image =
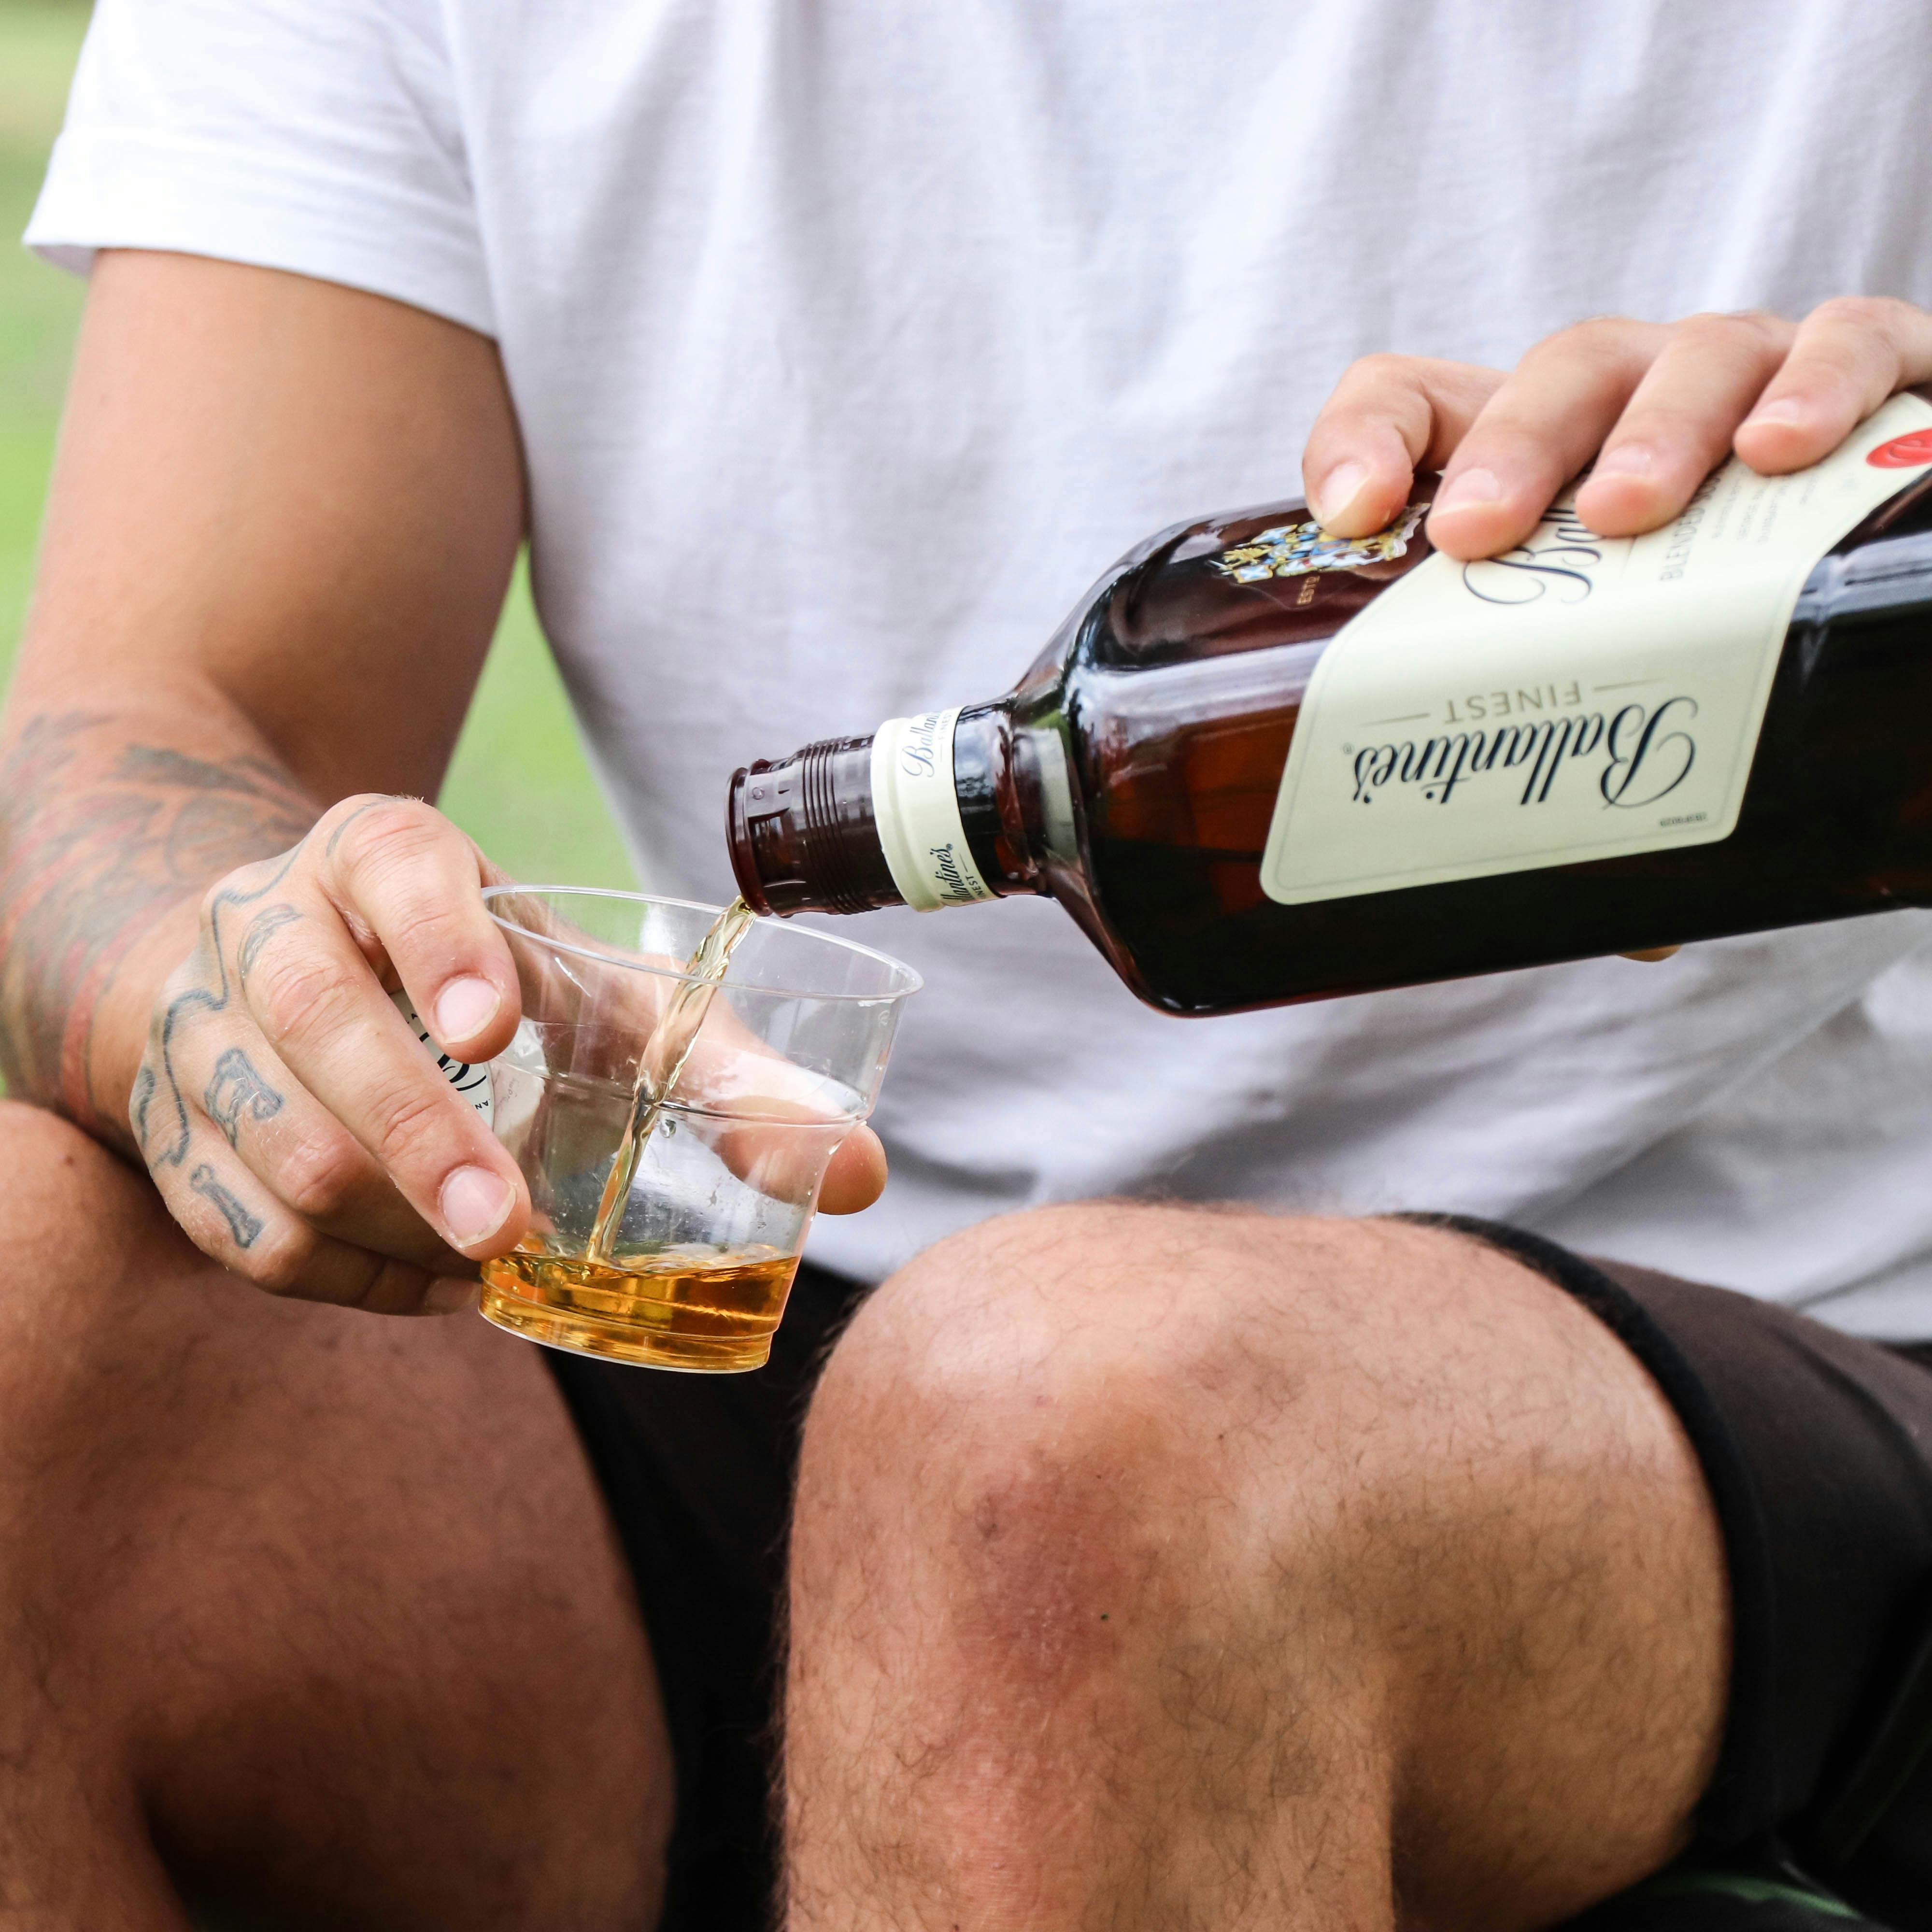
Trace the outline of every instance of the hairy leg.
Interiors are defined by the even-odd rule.
[[[1678,1421],[1636,1363],[1597,1321],[1530,1270],[1462,1236],[1400,1224],[1301,1220],[1109,1204],[1014,1216],[945,1243],[878,1292],[834,1352],[807,1424],[794,1531],[786,1757],[790,1925],[803,1928],[1514,1928],[1549,1924],[1655,1868],[1681,1844],[1720,1743],[1728,1660],[1728,1598],[1715,1516]]]
[[[287,1927],[644,1930],[655,1919],[670,1803],[670,1756],[650,1660],[622,1562],[571,1425],[535,1350],[467,1318],[407,1322],[274,1301],[210,1266],[181,1238],[146,1184],[52,1116],[0,1103],[7,1279],[0,1286],[0,1926],[8,1932],[182,1932],[184,1894]]]

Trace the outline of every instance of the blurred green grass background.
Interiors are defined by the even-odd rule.
[[[0,0],[0,678],[10,666],[29,589],[34,548],[83,285],[30,256],[19,245],[58,127],[88,13],[82,0]],[[514,877],[543,882],[629,886],[635,882],[624,846],[590,776],[520,568],[440,803]]]

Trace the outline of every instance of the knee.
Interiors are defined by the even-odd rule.
[[[1186,1600],[1208,1570],[1234,1586],[1285,1560],[1301,1562],[1332,1517],[1320,1458],[1298,1450],[1313,1442],[1349,1366],[1334,1334],[1330,1291],[1347,1224],[1286,1222],[1108,1204],[1036,1211],[989,1224],[942,1244],[880,1289],[856,1317],[830,1362],[809,1418],[801,1464],[795,1550],[802,1598],[852,1564],[903,1600],[941,1593],[999,1650],[1007,1671],[1030,1656],[1041,1670],[1126,1609]]]
[[[1634,1369],[1609,1331],[1526,1268],[1464,1238],[1410,1225],[1097,1203],[1035,1211],[988,1223],[940,1244],[882,1287],[860,1310],[832,1356],[808,1420],[800,1468],[795,1555],[800,1576],[869,1551],[862,1575],[892,1577],[894,1593],[960,1586],[1028,1618],[1042,1601],[1143,1586],[1180,1595],[1206,1577],[1232,1591],[1319,1592],[1331,1578],[1427,1541],[1418,1526],[1450,1508],[1507,1511],[1524,1480],[1624,1448]],[[1538,1418],[1563,1417],[1557,1442]]]
[[[116,1353],[137,1345],[145,1324],[134,1316],[162,1276],[190,1270],[197,1259],[144,1178],[70,1124],[42,1109],[0,1100],[0,1171],[7,1178],[0,1195],[0,1243],[10,1264],[0,1276],[0,1417],[10,1444],[53,1412],[102,1400],[102,1371]]]
[[[1336,1287],[1368,1232],[1356,1224],[1096,1202],[1037,1210],[983,1224],[941,1242],[886,1282],[865,1304],[832,1354],[812,1413],[812,1430],[868,1455],[914,1429],[916,1439],[944,1439],[953,1456],[968,1450],[1006,1460],[1094,1456],[1113,1466],[1195,1453],[1204,1416],[1235,1428],[1288,1426],[1314,1385],[1346,1371],[1348,1348],[1336,1316]],[[888,1456],[881,1472],[907,1466]]]

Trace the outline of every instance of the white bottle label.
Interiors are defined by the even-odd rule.
[[[1520,548],[1472,565],[1432,554],[1345,626],[1322,655],[1304,700],[1281,782],[1260,877],[1270,898],[1292,904],[1722,840],[1734,830],[1782,646],[1799,591],[1817,560],[1862,519],[1932,464],[1932,404],[1896,396],[1826,460],[1790,477],[1763,478],[1733,459],[1708,479],[1683,514],[1664,529],[1634,539],[1598,537],[1576,520],[1566,496]]]
[[[398,991],[392,994],[392,1002],[429,1052],[436,1058],[445,1077],[488,1126],[494,1124],[494,1089],[489,1064],[456,1062],[435,1042],[405,992]]]
[[[996,896],[976,869],[964,833],[954,782],[953,741],[960,706],[886,722],[874,734],[870,770],[874,818],[884,856],[896,887],[908,904],[921,912],[979,902]]]

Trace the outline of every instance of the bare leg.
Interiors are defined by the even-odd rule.
[[[178,1234],[144,1184],[51,1116],[0,1105],[7,1280],[0,1287],[0,1926],[8,1932],[181,1932],[184,1889],[288,1927],[641,1932],[656,1918],[672,1784],[657,1687],[627,1576],[572,1430],[535,1351],[470,1318],[406,1322],[275,1302],[208,1266]]]
[[[1384,1222],[1300,1221],[1106,1204],[1015,1217],[943,1244],[868,1302],[832,1357],[806,1430],[794,1543],[787,1774],[793,1928],[1065,1929],[1510,1928],[1545,1925],[1635,1880],[1673,1853],[1715,1762],[1727,1669],[1728,1611],[1721,1546],[1700,1472],[1676,1419],[1639,1366],[1597,1321],[1531,1271],[1461,1236]]]

